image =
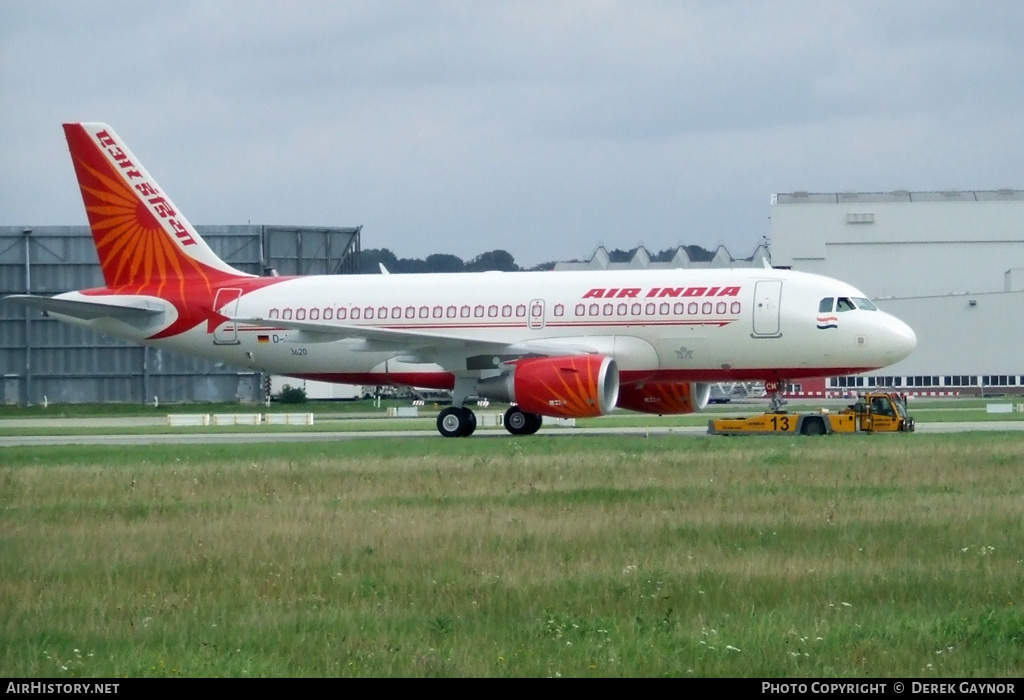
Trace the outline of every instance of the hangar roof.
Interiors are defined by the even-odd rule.
[[[913,202],[969,201],[994,201],[1009,200],[1024,201],[1024,190],[1008,189],[996,190],[958,190],[936,191],[918,191],[896,190],[888,192],[860,192],[814,193],[799,191],[788,193],[774,193],[770,204],[822,204]]]

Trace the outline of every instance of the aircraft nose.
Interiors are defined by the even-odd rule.
[[[917,341],[916,335],[912,328],[904,322],[894,317],[890,317],[888,327],[888,341],[887,345],[888,351],[891,356],[891,362],[895,363],[909,356],[916,347]]]

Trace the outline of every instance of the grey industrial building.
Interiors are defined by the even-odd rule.
[[[0,304],[0,370],[3,374],[2,401],[21,404],[103,402],[260,401],[264,397],[265,383],[263,375],[167,351],[133,345],[44,317],[40,313],[10,302]],[[359,272],[360,229],[248,225],[229,226],[196,226],[197,230],[220,257],[238,269],[255,275],[334,274]],[[100,287],[104,285],[91,232],[87,226],[0,227],[0,297],[27,293],[49,295],[83,288]]]
[[[885,310],[907,322],[917,333],[918,345],[912,356],[872,376],[828,378],[825,390],[889,386],[914,394],[1024,394],[1024,322],[1024,191],[1007,189],[995,191],[792,193],[773,195],[771,207],[770,242],[772,265],[832,276],[857,286]]]
[[[640,247],[628,261],[612,262],[607,251],[601,247],[588,262],[559,263],[556,269],[577,270],[731,267],[760,267],[766,259],[774,266],[821,274],[854,284],[886,310],[910,324],[918,336],[918,347],[909,358],[876,374],[803,381],[793,393],[816,395],[842,394],[864,388],[891,387],[910,394],[942,395],[1024,393],[1024,322],[1024,190],[1005,189],[992,191],[792,193],[772,195],[769,244],[758,246],[751,258],[734,258],[721,246],[710,261],[692,262],[681,247],[669,263],[652,263],[648,251]]]
[[[719,246],[708,260],[693,260],[684,247],[680,246],[676,249],[672,258],[666,262],[654,262],[649,252],[643,245],[636,248],[628,260],[614,261],[605,247],[600,246],[588,261],[569,261],[556,263],[554,269],[560,271],[625,270],[650,269],[699,269],[748,267],[759,268],[770,262],[770,252],[764,244],[758,246],[749,258],[735,258],[725,246]]]

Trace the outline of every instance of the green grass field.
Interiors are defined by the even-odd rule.
[[[1013,677],[1024,673],[1024,448],[1020,434],[850,436],[842,439],[666,437],[545,437],[499,440],[385,440],[224,446],[3,448],[0,452],[0,666],[8,676],[482,676]]]

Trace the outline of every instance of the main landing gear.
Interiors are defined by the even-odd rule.
[[[508,432],[514,435],[531,435],[536,433],[542,425],[543,419],[541,415],[523,411],[517,406],[512,406],[506,411],[503,422],[504,426]]]
[[[439,412],[436,425],[439,433],[446,438],[465,437],[473,434],[477,426],[477,419],[473,411],[463,405],[469,396],[477,388],[477,379],[473,377],[456,376],[452,394],[453,405]],[[532,435],[540,429],[543,420],[541,415],[524,411],[517,406],[512,406],[505,412],[503,423],[507,431],[514,435]]]
[[[437,428],[440,434],[445,437],[467,437],[473,434],[477,425],[477,419],[471,408],[452,406],[440,411],[437,420]],[[523,411],[516,406],[512,406],[505,413],[503,423],[507,431],[513,435],[531,435],[537,432],[542,425],[543,419],[541,415]]]
[[[466,437],[473,434],[476,428],[477,422],[475,414],[469,408],[452,406],[440,411],[437,420],[437,429],[443,437]]]

